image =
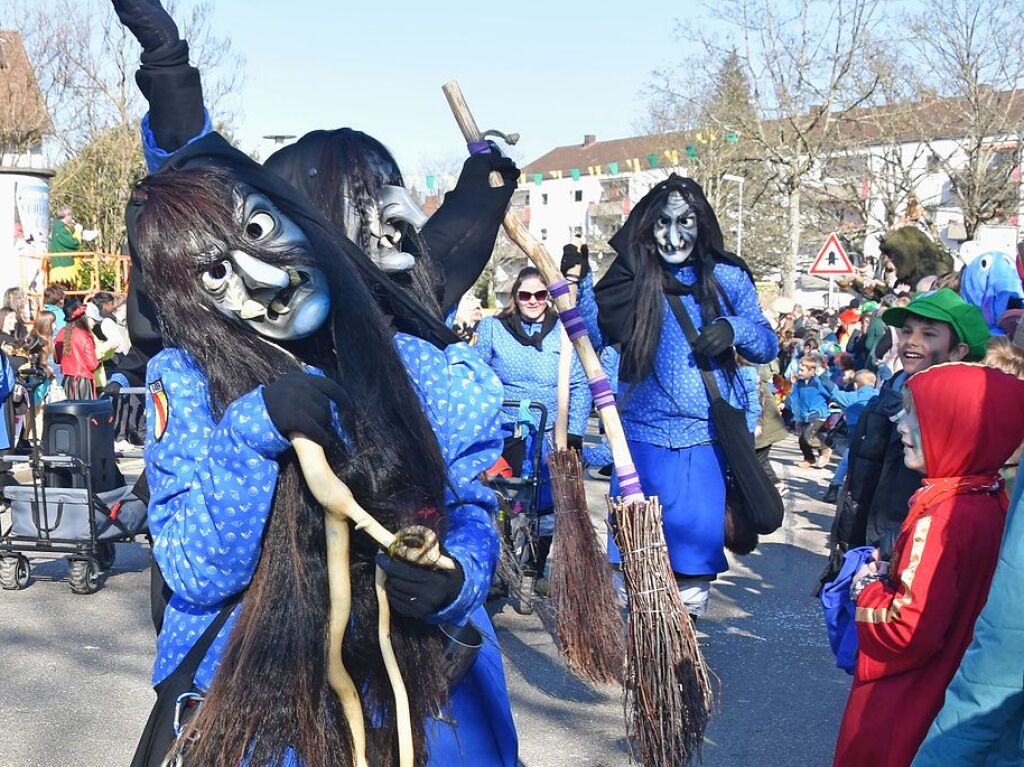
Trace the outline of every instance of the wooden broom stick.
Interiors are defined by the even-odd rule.
[[[543,275],[566,329],[580,359],[592,389],[611,449],[623,497],[627,501],[643,501],[643,494],[630,454],[619,415],[614,403],[614,398],[607,386],[607,379],[571,298],[568,285],[542,243],[533,236],[511,208],[504,215],[503,226],[509,238],[519,246]],[[441,86],[467,144],[482,141],[482,135],[457,83],[453,81]],[[491,172],[491,186],[500,186],[504,184],[499,173]]]

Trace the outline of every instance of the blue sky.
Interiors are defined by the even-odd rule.
[[[645,108],[640,91],[652,70],[680,59],[684,49],[675,37],[675,19],[685,6],[660,0],[637,3],[606,3],[561,0],[508,2],[374,2],[343,0],[217,0],[213,19],[214,33],[230,35],[234,48],[246,57],[246,79],[241,100],[243,116],[236,134],[242,148],[268,154],[262,135],[348,126],[364,130],[387,144],[407,174],[437,169],[465,155],[459,134],[440,88],[445,81],[457,79],[481,126],[522,134],[515,157],[528,162],[556,146],[580,142],[586,132],[607,140],[631,135]]]

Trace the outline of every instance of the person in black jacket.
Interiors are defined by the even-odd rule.
[[[944,289],[931,293],[921,294],[906,306],[889,308],[882,316],[886,324],[897,329],[899,334],[899,354],[904,370],[884,384],[878,396],[868,404],[860,418],[850,442],[849,470],[841,492],[829,542],[830,558],[820,582],[828,583],[837,575],[846,551],[857,546],[871,545],[882,549],[882,559],[887,560],[906,514],[910,498],[920,486],[923,475],[906,467],[903,460],[903,446],[892,419],[903,410],[903,387],[911,376],[934,365],[954,361],[984,359],[989,332],[980,310],[949,289]]]

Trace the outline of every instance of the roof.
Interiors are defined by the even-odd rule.
[[[531,162],[522,169],[522,173],[545,172],[555,169],[567,171],[573,168],[587,169],[588,166],[607,165],[612,162],[621,162],[626,158],[636,158],[641,159],[652,153],[658,154],[660,159],[664,151],[670,149],[680,150],[688,144],[694,142],[696,134],[689,132],[672,132],[663,134],[657,134],[603,141],[591,140],[591,136],[585,137],[584,143],[558,147]]]
[[[20,142],[26,140],[39,140],[44,135],[52,132],[52,125],[44,98],[25,50],[21,34],[11,30],[0,30],[0,142]]]
[[[969,101],[965,98],[937,98],[850,110],[840,125],[840,142],[852,147],[862,147],[885,143],[933,140],[964,136],[969,122]],[[651,153],[657,154],[660,165],[667,150],[683,150],[687,145],[701,142],[705,137],[694,131],[655,134],[602,141],[587,135],[583,143],[557,147],[526,165],[521,171],[525,174],[561,171],[566,173],[575,168],[585,172],[589,166],[606,165],[612,162],[622,163],[629,158],[645,159]],[[991,115],[1005,114],[1004,125],[992,125],[994,133],[1005,130],[1016,132],[1024,123],[1024,91],[990,91],[983,88],[980,95]],[[762,123],[762,129],[767,136],[789,128],[787,120],[773,120]]]

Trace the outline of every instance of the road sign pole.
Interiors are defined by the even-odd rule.
[[[828,293],[827,304],[826,308],[831,309],[833,308],[834,281],[834,277],[830,275],[828,279]]]

